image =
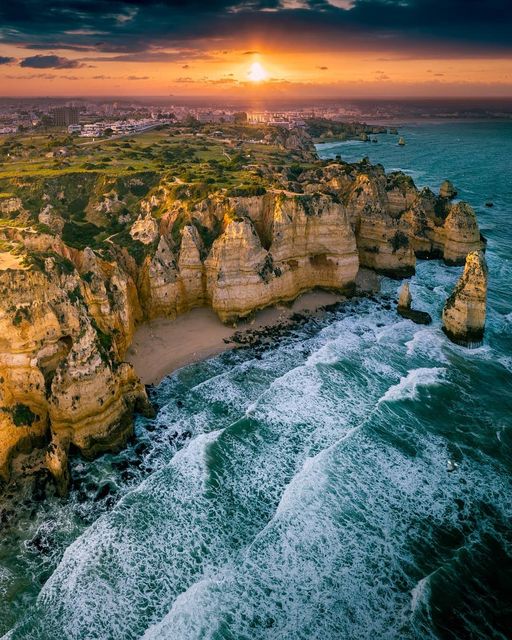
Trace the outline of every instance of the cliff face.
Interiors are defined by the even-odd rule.
[[[482,251],[470,253],[467,257],[464,270],[451,295],[447,300],[443,310],[442,318],[443,322],[443,329],[449,338],[455,343],[470,346],[478,346],[482,341],[484,333],[486,314],[487,280],[487,267],[484,255]]]
[[[121,446],[131,432],[133,409],[148,409],[146,396],[131,367],[122,361],[138,323],[160,316],[174,317],[194,307],[210,305],[224,322],[234,322],[260,308],[298,296],[301,292],[317,287],[351,293],[360,266],[398,277],[414,272],[417,257],[441,258],[457,264],[482,246],[474,212],[464,203],[453,204],[448,196],[438,197],[427,189],[418,191],[410,178],[400,173],[386,174],[380,165],[312,162],[309,137],[284,133],[278,143],[285,149],[292,148],[308,164],[277,171],[262,167],[276,182],[264,193],[234,196],[217,189],[210,193],[196,187],[147,177],[145,189],[132,212],[125,206],[135,201],[142,179],[130,178],[120,196],[112,179],[94,187],[89,176],[79,186],[68,179],[61,192],[58,184],[41,185],[43,206],[36,216],[46,229],[34,231],[27,222],[29,214],[19,197],[2,202],[2,213],[11,217],[19,214],[24,223],[0,229],[0,239],[6,249],[0,262],[0,399],[0,476],[7,480],[15,453],[46,446],[44,462],[57,479],[59,489],[64,493],[67,483],[67,450],[73,444],[86,456]],[[483,326],[481,298],[471,289],[468,275],[444,315],[446,332],[451,336],[467,335],[473,340]],[[87,191],[97,194],[98,202],[89,200],[86,209],[89,222],[70,223],[63,203],[73,197],[84,202]],[[112,225],[100,244],[78,249],[75,235],[97,229],[102,219]]]
[[[87,455],[120,446],[131,432],[131,417],[134,407],[147,408],[146,395],[131,366],[118,360],[119,347],[114,342],[115,331],[103,332],[93,318],[101,316],[101,306],[89,287],[66,260],[49,257],[37,268],[0,272],[0,289],[3,293],[0,304],[0,398],[2,409],[0,413],[0,476],[8,480],[12,457],[19,451],[29,451],[53,441],[53,448],[60,450],[59,456],[64,457],[71,443]],[[109,305],[102,320],[106,323],[115,316]],[[126,334],[119,343],[125,345],[131,329],[128,324]],[[93,300],[91,311],[86,304],[87,297]],[[126,316],[126,306],[121,311],[120,316]]]
[[[168,316],[173,317],[194,307],[209,304],[223,321],[233,321],[280,300],[293,299],[303,291],[316,287],[348,291],[353,286],[359,265],[355,236],[344,207],[325,194],[305,195],[279,192],[251,198],[231,198],[200,205],[194,214],[201,224],[213,226],[216,220],[220,230],[207,255],[196,226],[190,224],[183,226],[177,243],[172,236],[173,225],[165,221],[155,254],[146,258],[140,274],[141,298],[146,317]]]
[[[206,261],[207,279],[207,297],[212,307],[224,322],[246,316],[255,310],[282,300],[293,299],[303,291],[316,287],[349,291],[354,284],[359,265],[355,237],[344,208],[324,195],[310,196],[289,196],[281,193],[261,198],[258,208],[251,202],[254,223],[246,217],[230,221],[222,235],[216,240]],[[255,224],[260,228],[261,237],[256,233]],[[262,240],[269,245],[266,250],[262,245]]]
[[[428,189],[418,190],[410,178],[400,173],[385,174],[379,167],[363,167],[363,171],[353,180],[344,198],[355,228],[361,264],[388,275],[401,277],[414,273],[416,258],[441,258],[449,265],[463,264],[467,253],[483,248],[475,214],[472,208],[464,202],[453,204],[446,198],[437,197]]]

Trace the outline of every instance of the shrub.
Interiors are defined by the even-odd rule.
[[[264,195],[266,192],[266,188],[261,185],[243,185],[236,187],[234,187],[228,190],[227,195],[230,197],[248,197]]]
[[[12,417],[13,423],[18,427],[29,427],[40,417],[32,412],[30,408],[26,404],[19,403],[10,409]]]
[[[407,247],[409,243],[408,237],[401,231],[397,231],[393,237],[391,238],[390,243],[393,248],[393,254],[401,248]]]

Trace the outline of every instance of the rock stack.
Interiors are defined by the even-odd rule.
[[[444,180],[440,188],[439,194],[441,198],[445,198],[450,200],[456,197],[458,193],[454,186],[452,182],[448,180]]]
[[[405,282],[400,289],[397,310],[398,314],[403,317],[411,320],[417,324],[430,324],[432,321],[431,315],[426,312],[412,309],[412,297],[410,292],[409,283]]]
[[[464,271],[457,283],[454,290],[447,300],[443,310],[442,318],[443,322],[443,329],[447,336],[455,343],[470,347],[475,347],[481,345],[483,339],[486,315],[487,280],[488,276],[486,261],[482,250],[467,255]]]

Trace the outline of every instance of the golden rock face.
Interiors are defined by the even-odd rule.
[[[453,342],[468,346],[478,346],[482,341],[484,333],[486,314],[486,305],[488,274],[485,258],[482,251],[467,254],[464,271],[444,307],[442,317],[444,331]]]
[[[125,322],[127,304],[117,312],[112,306],[101,305],[91,291],[91,285],[81,279],[77,272],[64,273],[54,259],[48,258],[43,270],[7,271],[0,273],[0,290],[6,292],[0,303],[0,390],[2,409],[0,413],[0,474],[5,480],[9,478],[11,460],[17,451],[28,451],[55,438],[66,452],[71,443],[87,455],[120,446],[131,432],[131,414],[135,405],[145,406],[147,401],[145,391],[130,365],[117,363],[118,354],[131,336],[133,328],[130,318]],[[101,330],[95,317],[113,330],[119,325],[125,330],[117,346],[111,336]],[[92,300],[91,307],[87,307],[87,299]],[[126,300],[121,290],[121,300]]]

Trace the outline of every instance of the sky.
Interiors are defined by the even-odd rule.
[[[415,97],[512,96],[512,0],[189,0],[0,0],[0,96],[210,96],[231,98],[262,97],[285,98],[354,97]]]

